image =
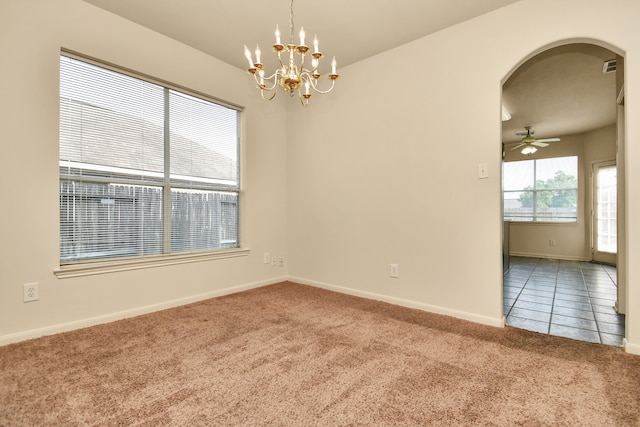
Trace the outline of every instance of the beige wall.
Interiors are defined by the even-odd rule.
[[[578,201],[578,222],[569,224],[564,223],[525,223],[511,222],[510,252],[512,255],[586,261],[591,261],[591,226],[590,209],[592,198],[592,181],[590,175],[592,164],[599,161],[616,160],[616,128],[614,124],[585,134],[562,136],[561,142],[552,144],[530,156],[522,155],[519,150],[510,151],[507,147],[505,161],[522,160],[528,158],[546,158],[578,155],[579,159],[578,184],[579,188]],[[550,246],[549,240],[555,240],[556,246]],[[616,97],[612,92],[612,100]]]
[[[627,56],[627,117],[634,117],[634,91],[640,92],[640,74],[629,71],[640,68],[640,32],[634,18],[640,15],[640,3],[634,1],[586,2],[578,0],[525,0],[344,68],[338,89],[311,113],[291,109],[291,136],[305,135],[305,139],[289,138],[288,152],[290,277],[303,282],[493,324],[502,323],[501,216],[501,138],[500,103],[502,83],[516,67],[537,53],[557,45],[572,42],[595,42]],[[640,353],[640,312],[632,309],[640,305],[640,264],[628,263],[627,350]],[[640,168],[627,168],[628,255],[631,260],[640,258],[640,226],[634,226],[633,218],[639,215]],[[627,165],[639,164],[640,123],[627,121]],[[477,179],[478,163],[488,163],[489,179]],[[389,278],[389,264],[399,263],[400,278]],[[582,236],[572,250],[581,253],[586,245]],[[523,31],[523,16],[529,29],[544,27],[544,31]]]
[[[0,212],[0,344],[33,336],[100,322],[199,299],[233,290],[274,282],[286,277],[286,269],[263,264],[263,252],[286,257],[286,132],[278,119],[285,113],[283,106],[259,101],[246,74],[216,59],[78,0],[0,0],[0,91],[3,101],[0,105],[2,157],[0,179],[4,203]],[[57,279],[53,272],[58,266],[59,247],[58,151],[59,57],[61,48],[69,49],[244,106],[244,161],[241,240],[250,251],[248,256],[64,279]],[[40,283],[40,301],[22,303],[22,283]]]
[[[627,56],[627,117],[636,116],[634,100],[640,99],[640,63],[640,33],[635,18],[640,15],[640,4],[634,0],[587,2],[579,0],[525,0],[342,69],[339,87],[329,96],[319,98],[311,108],[303,110],[293,104],[265,104],[260,102],[244,72],[80,1],[0,0],[0,37],[3,138],[0,183],[4,198],[16,209],[1,209],[0,338],[3,343],[33,334],[115,318],[232,289],[269,283],[283,277],[492,324],[502,325],[500,92],[503,81],[515,67],[537,52],[566,41],[594,39]],[[62,46],[246,106],[243,214],[243,240],[252,252],[246,257],[57,280],[52,272],[58,265],[58,184],[57,163],[58,55]],[[627,234],[628,272],[627,350],[640,353],[640,300],[640,250],[640,196],[640,149],[640,122],[627,121]],[[41,283],[41,300],[22,304],[22,284],[33,281]],[[261,264],[263,251],[287,255],[287,267],[280,269]],[[489,179],[477,179],[478,163],[488,163]],[[400,278],[389,278],[389,263],[399,263]],[[523,16],[532,27],[544,26],[544,31],[522,31]],[[288,113],[287,128],[281,125],[285,107]]]

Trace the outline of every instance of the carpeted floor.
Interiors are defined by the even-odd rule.
[[[495,328],[287,282],[121,321],[0,347],[0,426],[63,425],[243,425],[297,426],[390,425],[570,425],[617,426],[640,425],[640,358],[615,347],[586,343],[507,327]]]

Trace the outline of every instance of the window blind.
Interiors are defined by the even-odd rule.
[[[60,74],[60,263],[238,247],[239,139],[239,114],[237,110],[154,83],[61,54]]]

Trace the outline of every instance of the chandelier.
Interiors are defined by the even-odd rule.
[[[255,49],[255,63],[251,52],[245,44],[244,52],[249,64],[248,73],[252,74],[264,100],[272,100],[280,87],[292,97],[297,93],[303,106],[307,107],[313,92],[323,94],[330,92],[334,87],[336,81],[339,77],[336,71],[336,61],[334,56],[331,65],[331,72],[327,75],[331,83],[328,88],[322,89],[318,86],[321,75],[318,70],[320,61],[324,56],[320,51],[317,36],[314,37],[313,46],[313,52],[305,43],[305,33],[302,26],[299,33],[299,44],[294,43],[293,0],[291,0],[289,21],[290,31],[290,42],[285,46],[281,42],[279,29],[276,25],[275,36],[275,42],[272,46],[272,50],[276,53],[280,67],[270,76],[265,76],[264,66],[261,62],[261,52],[258,45]],[[300,57],[296,63],[296,55]]]

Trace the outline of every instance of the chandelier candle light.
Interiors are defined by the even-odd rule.
[[[261,62],[261,52],[258,45],[255,49],[255,63],[251,52],[245,44],[244,52],[249,64],[248,72],[253,75],[264,100],[272,100],[275,96],[280,85],[292,98],[297,90],[302,106],[307,107],[312,94],[311,90],[317,93],[326,94],[334,88],[335,82],[339,77],[336,71],[336,61],[334,56],[331,65],[331,72],[327,75],[331,83],[327,89],[321,90],[318,86],[318,80],[322,77],[318,70],[319,64],[324,55],[320,52],[317,36],[313,40],[313,52],[305,43],[305,33],[302,26],[299,33],[299,44],[295,45],[293,31],[293,0],[291,1],[289,24],[290,24],[290,43],[284,46],[281,42],[279,29],[276,25],[275,36],[275,43],[271,47],[277,55],[280,66],[272,75],[265,77],[264,66]],[[310,68],[305,67],[305,59],[310,56]],[[300,55],[300,65],[296,63],[295,54]],[[283,54],[289,53],[288,61],[283,60]],[[271,92],[270,96],[264,93]]]

